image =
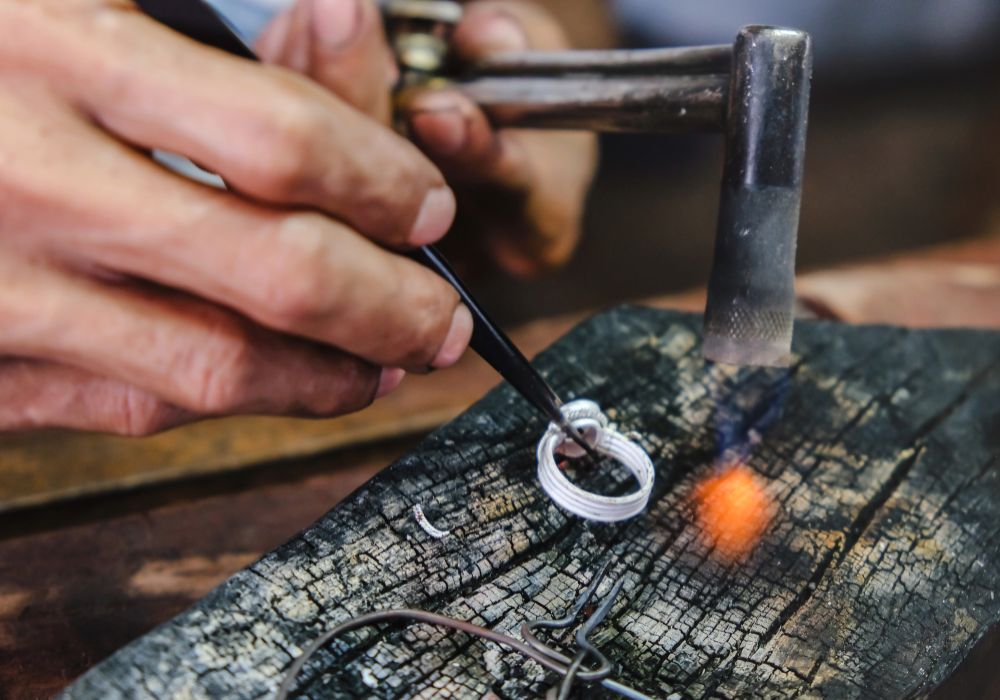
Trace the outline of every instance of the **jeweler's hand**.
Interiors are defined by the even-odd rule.
[[[471,101],[455,91],[430,91],[412,98],[405,108],[412,138],[442,170],[459,197],[459,221],[449,242],[485,250],[501,265],[514,273],[529,274],[566,261],[577,241],[585,198],[596,163],[596,143],[591,134],[545,131],[493,130],[483,112]],[[263,58],[306,73],[373,118],[388,124],[390,113],[389,89],[397,75],[373,0],[300,0],[271,24],[256,45]],[[534,3],[505,0],[485,0],[466,4],[464,17],[454,34],[454,48],[461,58],[472,61],[502,51],[566,48],[564,32],[550,16]]]
[[[126,0],[9,0],[0,4],[0,293],[0,429],[59,426],[137,434],[210,415],[238,413],[329,415],[359,409],[400,382],[402,371],[453,364],[468,342],[472,320],[449,284],[414,262],[386,250],[433,242],[446,232],[454,216],[454,198],[439,171],[412,145],[318,85],[290,71],[233,58],[183,38],[143,16]],[[159,167],[145,153],[153,148],[179,152],[224,177],[233,191],[225,192],[194,184]]]

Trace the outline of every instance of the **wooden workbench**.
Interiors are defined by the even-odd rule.
[[[925,694],[947,679],[1000,619],[1000,441],[1000,332],[926,331],[805,321],[797,328],[794,364],[786,370],[726,368],[699,357],[699,316],[625,307],[585,322],[538,359],[539,365],[562,394],[589,396],[604,406],[623,432],[637,433],[652,457],[657,471],[653,498],[645,513],[618,525],[598,525],[568,515],[551,503],[536,484],[534,447],[545,424],[510,387],[499,388],[354,494],[303,533],[232,578],[189,611],[109,658],[68,689],[67,698],[190,697],[256,698],[272,694],[292,661],[321,631],[362,612],[401,607],[426,608],[514,634],[525,619],[560,616],[604,560],[625,586],[608,622],[595,637],[616,664],[616,679],[651,696],[889,698]],[[322,654],[298,686],[308,697],[539,697],[553,682],[536,666],[444,630],[374,630]],[[418,504],[453,534],[437,541],[421,530],[410,510]],[[603,493],[627,489],[629,476],[610,472],[590,478]]]

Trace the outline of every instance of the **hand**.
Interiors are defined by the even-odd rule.
[[[589,133],[493,129],[481,109],[458,92],[435,90],[414,97],[405,107],[412,138],[442,170],[458,196],[458,223],[448,242],[486,251],[502,266],[513,273],[529,274],[564,263],[577,243],[585,198],[596,163],[596,141]],[[397,74],[372,0],[300,0],[289,10],[277,18],[264,33],[256,46],[262,58],[308,74],[363,112],[387,125],[390,115],[389,89]],[[464,18],[454,33],[453,46],[460,59],[473,61],[498,52],[531,49],[566,49],[566,37],[552,17],[532,3],[503,0],[486,0],[466,4]]]
[[[325,416],[358,409],[399,383],[405,370],[447,366],[457,360],[471,335],[471,318],[453,290],[435,274],[388,250],[435,242],[452,225],[455,198],[438,170],[412,145],[312,82],[284,69],[251,63],[196,44],[151,21],[124,0],[10,0],[0,4],[0,27],[7,29],[0,45],[0,430],[51,425],[140,435],[206,416],[243,413]],[[224,177],[232,190],[226,193],[193,183],[162,169],[145,155],[152,148],[181,153]]]

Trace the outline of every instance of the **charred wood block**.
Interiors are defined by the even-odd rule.
[[[540,356],[537,363],[564,395],[598,400],[623,430],[640,434],[658,469],[648,511],[620,525],[596,525],[565,515],[537,486],[534,451],[545,424],[510,388],[500,387],[291,541],[240,572],[188,611],[96,666],[65,692],[66,698],[175,697],[259,698],[271,695],[301,648],[332,625],[363,612],[400,607],[421,607],[515,634],[525,619],[561,616],[608,556],[625,589],[594,640],[617,665],[616,678],[655,697],[907,697],[926,694],[950,674],[1000,617],[1000,421],[1000,332],[920,331],[806,322],[797,327],[794,364],[787,370],[736,369],[704,362],[699,353],[699,319],[690,315],[623,307],[591,319]],[[534,663],[461,634],[420,626],[364,630],[324,650],[303,671],[297,688],[310,697],[480,697],[491,691],[504,698],[538,697],[556,680]],[[744,464],[768,508],[748,510],[740,497],[702,511],[698,501],[734,463]],[[611,470],[587,483],[611,491],[630,487],[626,474]],[[416,503],[448,535],[436,540],[421,529],[411,513]],[[734,552],[732,537],[760,538],[744,551]]]

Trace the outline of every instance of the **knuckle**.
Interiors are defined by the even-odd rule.
[[[443,343],[450,328],[458,298],[457,293],[450,287],[431,273],[421,270],[421,275],[408,283],[399,298],[408,299],[409,322],[398,340],[405,364],[427,366],[434,358]]]
[[[515,249],[504,255],[498,256],[503,262],[508,271],[526,278],[536,277],[544,273],[553,272],[566,265],[572,257],[580,236],[580,226],[577,219],[572,217],[557,218],[554,214],[549,222],[540,224],[539,228],[529,233],[534,233],[534,237],[527,235],[522,238],[523,243],[519,250]]]
[[[185,380],[191,409],[199,413],[210,414],[225,414],[237,411],[244,407],[252,396],[255,368],[253,345],[246,332],[236,328],[234,323],[228,328],[218,330],[198,348],[187,364]]]
[[[305,417],[332,417],[360,410],[371,404],[374,399],[380,375],[380,369],[352,357],[337,365],[336,372],[331,372],[329,384],[323,386],[323,390],[312,392],[302,401],[298,415]]]
[[[352,222],[368,236],[390,246],[402,246],[407,244],[413,226],[416,222],[428,194],[431,190],[444,184],[444,179],[433,165],[409,143],[401,141],[398,148],[394,149],[394,157],[379,170],[377,178],[367,174],[363,164],[351,169],[355,171],[349,191],[353,206]]]
[[[172,425],[172,418],[177,411],[168,404],[141,390],[129,387],[124,390],[121,397],[118,409],[115,414],[112,427],[113,431],[120,435],[132,437],[143,437],[155,434],[164,430]]]
[[[138,88],[142,80],[142,62],[148,54],[137,50],[137,21],[142,21],[141,16],[127,10],[134,9],[131,3],[113,2],[96,2],[79,18],[83,25],[76,28],[77,32],[92,39],[78,48],[77,57],[96,85],[100,85],[105,100],[126,100]],[[134,60],[122,61],[123,52],[129,52]]]
[[[329,262],[330,257],[329,242],[325,233],[325,222],[319,214],[298,213],[284,217],[278,227],[274,250],[262,264],[263,283],[259,286],[260,306],[267,321],[271,324],[284,329],[300,328],[331,312],[331,301],[339,298],[337,278],[331,272]]]
[[[341,373],[341,389],[337,396],[321,407],[326,415],[337,415],[363,409],[374,401],[381,373],[380,369],[367,363],[350,359]]]
[[[247,362],[248,353],[237,350],[221,357],[221,363],[205,369],[197,386],[196,408],[201,412],[211,414],[225,414],[234,412],[241,408],[248,399],[252,378],[251,363]]]
[[[134,25],[135,14],[131,11],[136,9],[134,3],[129,2],[106,0],[98,0],[94,2],[76,3],[85,6],[84,18],[89,24],[89,28],[93,31],[101,33],[102,38],[115,38],[127,36],[129,28]]]
[[[310,97],[301,90],[287,89],[278,90],[277,105],[261,128],[258,141],[263,152],[261,160],[258,164],[265,187],[274,199],[298,200],[308,195],[309,191],[315,187],[318,177],[315,154],[330,124],[325,110],[316,99]]]

